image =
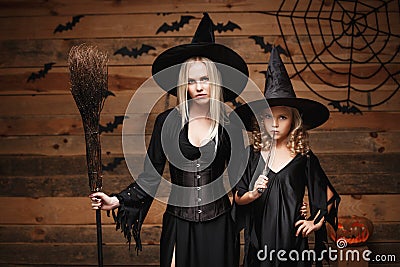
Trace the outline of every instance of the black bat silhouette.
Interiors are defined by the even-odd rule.
[[[114,56],[115,55],[119,54],[123,56],[127,56],[136,58],[144,53],[148,53],[151,50],[155,50],[157,49],[152,46],[143,44],[142,45],[140,49],[134,48],[130,50],[126,47],[127,46],[121,48],[114,52]]]
[[[103,94],[103,98],[107,98],[109,96],[114,96],[115,98],[115,94],[111,91],[107,90],[105,90],[101,93]]]
[[[242,28],[238,25],[230,21],[228,21],[228,23],[224,25],[225,24],[221,23],[213,24],[213,29],[214,31],[218,31],[218,33],[225,32],[229,31],[227,30],[234,31],[236,29],[242,30],[240,29]]]
[[[118,125],[122,124],[124,119],[129,117],[125,116],[114,116],[114,121],[112,122],[108,122],[106,125],[106,126],[99,125],[99,129],[100,135],[103,132],[111,132],[118,127]]]
[[[45,76],[55,63],[53,62],[49,63],[44,64],[44,69],[39,70],[37,73],[30,73],[32,74],[28,77],[27,82],[33,81],[31,82],[33,82],[37,79],[44,78]]]
[[[333,101],[327,104],[334,106],[332,107],[337,109],[344,114],[346,113],[348,114],[352,113],[355,114],[359,113],[362,114],[362,111],[360,110],[356,107],[354,105],[350,107],[349,105],[340,105],[342,104],[338,101]]]
[[[80,20],[80,19],[85,16],[83,15],[72,16],[72,22],[67,22],[64,26],[63,24],[59,24],[55,29],[53,33],[54,35],[57,32],[61,32],[65,31],[72,30],[72,29]]]
[[[189,23],[190,20],[196,18],[193,16],[181,16],[179,23],[178,21],[173,22],[171,26],[166,23],[159,27],[156,33],[157,35],[159,32],[163,32],[165,33],[169,31],[179,31],[180,28],[183,28],[184,25]]]
[[[119,165],[120,165],[123,160],[125,160],[124,157],[117,157],[113,159],[113,162],[106,164],[108,165],[103,165],[102,163],[102,170],[105,171],[114,171],[115,168]]]
[[[271,51],[274,46],[267,42],[265,45],[264,38],[260,36],[250,36],[249,38],[254,40],[257,46],[258,44],[264,51],[264,53],[272,52]],[[286,56],[289,56],[286,50],[279,45],[275,47],[278,49],[279,54],[282,54]]]

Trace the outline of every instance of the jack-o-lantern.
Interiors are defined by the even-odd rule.
[[[368,219],[364,217],[356,216],[345,216],[338,218],[338,229],[336,234],[331,226],[328,227],[328,234],[331,239],[335,242],[339,239],[345,239],[348,246],[355,246],[364,244],[373,233],[373,226],[372,222]]]

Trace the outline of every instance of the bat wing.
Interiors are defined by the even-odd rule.
[[[34,81],[38,78],[38,75],[35,73],[30,73],[32,74],[28,77],[27,82]]]
[[[352,113],[355,114],[359,113],[362,114],[361,110],[356,107],[353,105],[352,107],[348,109],[348,113]]]
[[[99,125],[99,129],[100,133],[105,132],[113,132],[114,129],[118,128],[118,125],[122,124],[124,119],[125,119],[125,116],[115,116],[113,122],[108,122],[106,125],[106,126]]]
[[[265,53],[273,51],[272,50],[272,45],[267,42],[267,43],[264,48],[264,51]]]
[[[163,25],[159,27],[156,33],[157,34],[161,32],[164,32],[165,33],[169,31],[173,31],[174,27],[169,25],[166,23],[163,24]]]
[[[169,24],[165,23],[161,26],[159,28],[156,33],[157,35],[159,32],[163,32],[165,33],[169,31],[175,31],[173,30],[179,31],[180,28],[183,28],[184,25],[189,23],[190,20],[196,18],[193,16],[181,16],[179,23],[178,21],[173,22],[172,25],[167,25]]]
[[[224,26],[223,27],[224,32],[229,31],[227,30],[234,31],[236,29],[242,30],[241,29],[241,27],[237,24],[230,21],[228,21],[228,23]]]
[[[39,78],[45,77],[45,76],[55,63],[53,62],[49,63],[44,64],[44,69],[42,70],[40,70],[36,73],[30,73],[32,74],[28,77],[27,82],[31,81],[35,81],[37,79],[41,79]]]
[[[123,47],[115,51],[114,54],[115,55],[119,54],[123,56],[127,56],[125,55],[129,56],[131,55],[131,51],[125,46],[126,47]]]
[[[282,54],[288,57],[289,56],[286,50],[279,45],[275,48],[277,48],[279,54]]]
[[[120,125],[124,123],[123,122],[125,118],[125,116],[115,116],[114,119],[113,127],[114,125],[116,129],[117,128],[119,124]]]
[[[99,132],[100,134],[104,132],[108,132],[108,126],[99,125]]]
[[[229,30],[232,31],[235,29],[239,29],[241,30],[240,26],[230,21],[227,21],[229,22],[225,25],[222,24],[224,23],[218,23],[213,25],[213,29],[215,32],[215,30],[219,32],[217,33],[226,32]]]
[[[260,36],[250,36],[249,38],[254,40],[256,45],[258,45],[262,48],[263,48],[264,50],[265,46],[264,38]]]
[[[52,69],[52,66],[56,63],[52,62],[51,63],[47,63],[44,65],[43,76],[48,73],[48,71]]]
[[[67,22],[66,27],[66,31],[71,30],[73,29],[74,25],[72,22]]]
[[[147,53],[151,50],[157,50],[152,46],[143,44],[141,48],[138,50],[137,55],[142,55],[143,53]]]
[[[54,35],[56,32],[61,32],[65,30],[65,26],[61,24],[59,24],[55,29],[53,32]]]
[[[342,111],[342,107],[338,101],[332,101],[329,103],[327,104],[333,106],[333,108],[335,108],[339,110],[340,111]]]
[[[265,44],[264,39],[264,38],[260,36],[251,36],[248,38],[255,40],[256,45],[259,45],[264,51],[264,53],[270,52],[272,49],[272,45],[267,42],[267,44]]]
[[[106,165],[102,165],[102,170],[105,171],[113,171],[117,166],[121,164],[121,162],[125,159],[122,157],[118,157],[113,159],[113,162],[109,163]]]
[[[115,96],[115,94],[111,91],[107,90],[103,90],[103,97],[106,98],[109,96]]]
[[[55,29],[53,33],[66,31],[68,30],[72,30],[72,29],[80,20],[85,15],[78,15],[73,17],[71,22],[67,22],[66,25],[59,24]]]
[[[340,105],[342,104],[338,101],[333,101],[328,104],[329,105],[331,105],[339,111],[344,114],[347,113],[347,114],[352,113],[356,114],[357,113],[361,113],[361,112],[358,108],[353,106],[351,107],[350,107],[347,105]]]
[[[255,35],[249,37],[249,38],[254,40],[256,45],[260,45],[263,48],[265,45],[263,37],[259,36],[253,36]]]
[[[189,23],[191,19],[193,19],[196,17],[192,16],[181,16],[179,23],[178,22],[179,28],[182,28],[184,25]]]
[[[71,21],[72,26],[74,26],[79,22],[82,17],[84,17],[84,15],[76,15],[78,16],[74,16],[72,19],[72,23]]]

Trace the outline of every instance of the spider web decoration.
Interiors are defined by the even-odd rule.
[[[383,104],[393,97],[399,89],[399,61],[400,41],[399,2],[394,0],[359,1],[355,0],[314,1],[310,0],[304,0],[288,1],[284,0],[276,14],[279,26],[287,51],[299,51],[300,55],[295,58],[289,56],[295,71],[291,78],[297,77],[315,94],[343,113],[362,113],[358,107],[365,107],[369,109]],[[324,95],[324,90],[315,90],[322,85],[326,87],[333,88],[342,93],[338,99],[332,99]],[[295,36],[297,42],[288,46],[285,36]],[[379,88],[385,88],[378,93]]]

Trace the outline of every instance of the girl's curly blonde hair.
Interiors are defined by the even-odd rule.
[[[310,150],[307,131],[304,129],[302,119],[300,115],[298,110],[295,108],[288,107],[292,113],[292,123],[291,130],[288,137],[287,144],[288,149],[291,151],[292,155],[301,154],[305,154]],[[260,115],[259,120],[261,123],[261,127],[258,126],[257,120],[253,117],[253,125],[254,125],[252,134],[253,138],[253,147],[254,151],[260,151],[264,148],[269,148],[272,141],[272,137],[265,131],[264,122],[263,124],[264,119],[262,115]]]

